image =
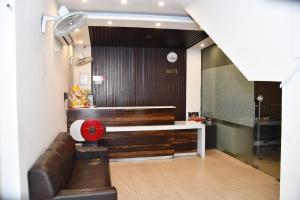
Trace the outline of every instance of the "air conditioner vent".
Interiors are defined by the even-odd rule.
[[[64,46],[72,46],[74,43],[74,41],[71,35],[69,34],[68,34],[64,36],[56,36],[57,40]]]

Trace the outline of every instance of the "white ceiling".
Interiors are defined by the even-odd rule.
[[[159,7],[158,4],[159,0],[127,0],[127,5],[122,5],[120,0],[87,0],[84,2],[81,0],[57,0],[59,5],[65,4],[70,10],[78,10],[98,12],[112,12],[141,13],[156,14],[179,15],[188,15],[184,8],[191,0],[163,0],[165,4],[163,7]]]
[[[86,12],[88,17],[87,25],[81,28],[79,32],[75,32],[71,34],[75,41],[75,46],[80,46],[83,44],[89,46],[90,42],[88,28],[87,26],[107,26],[130,27],[155,28],[172,29],[199,30],[201,29],[188,14],[184,9],[187,4],[191,2],[191,0],[128,0],[126,5],[122,5],[120,0],[85,0],[87,2],[83,2],[84,0],[57,0],[58,5],[65,5],[69,10],[74,11],[78,10]],[[160,7],[158,4],[159,1],[164,1],[164,6]],[[155,27],[158,21],[162,25],[159,27]],[[112,25],[108,25],[108,21],[112,21]]]

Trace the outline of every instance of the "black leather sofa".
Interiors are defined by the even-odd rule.
[[[97,147],[76,147],[73,138],[67,133],[60,133],[55,139],[45,152],[40,156],[29,171],[28,176],[30,199],[35,200],[52,199],[67,200],[71,199],[76,200],[117,200],[117,192],[115,188],[111,186],[109,167],[107,156],[107,151],[105,148]]]

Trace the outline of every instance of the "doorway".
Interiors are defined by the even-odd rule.
[[[278,179],[280,178],[280,164],[281,142],[281,100],[282,92],[280,87],[280,83],[276,82],[254,82],[255,98],[255,120],[253,144],[253,165],[259,169],[269,174]]]

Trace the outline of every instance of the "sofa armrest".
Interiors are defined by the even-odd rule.
[[[107,148],[103,147],[80,147],[76,146],[76,158],[77,160],[94,159],[103,157],[107,157],[108,156],[108,152]]]
[[[111,188],[103,188],[83,189],[72,189],[62,190],[52,199],[59,200],[99,200],[97,199],[106,200],[117,200],[117,190],[113,187],[109,187]]]

